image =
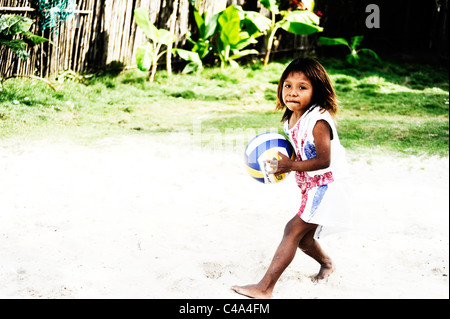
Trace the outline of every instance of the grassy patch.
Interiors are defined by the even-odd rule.
[[[365,119],[344,119],[339,122],[338,129],[340,133],[340,138],[345,147],[350,149],[367,148],[381,148],[386,150],[399,152],[412,155],[433,154],[441,156],[448,156],[449,138],[448,121],[426,121],[422,120],[412,121],[409,119],[400,120],[380,119],[369,121]]]
[[[266,68],[259,63],[250,64],[238,69],[207,68],[199,75],[174,74],[171,78],[163,71],[158,71],[155,83],[146,82],[146,74],[133,70],[114,75],[88,75],[83,82],[64,81],[61,88],[56,92],[48,88],[44,83],[27,79],[16,79],[5,82],[0,93],[0,138],[22,135],[27,136],[61,134],[100,136],[108,134],[171,132],[193,132],[194,123],[200,123],[203,131],[215,129],[222,133],[244,129],[269,130],[276,128],[281,131],[281,113],[274,111],[278,79],[289,61],[271,62]],[[371,148],[408,153],[448,156],[449,140],[449,92],[448,71],[429,66],[386,62],[382,65],[363,65],[357,68],[349,67],[339,60],[323,60],[322,62],[329,73],[341,103],[341,109],[337,116],[338,129],[342,143],[349,148]]]

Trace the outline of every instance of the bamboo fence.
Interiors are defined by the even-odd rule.
[[[84,0],[77,3],[75,13],[56,30],[41,32],[38,29],[37,23],[33,25],[31,31],[49,39],[52,44],[46,43],[34,47],[27,62],[20,60],[9,50],[3,48],[0,52],[0,74],[7,76],[13,74],[49,76],[64,70],[72,70],[78,72],[83,72],[105,66],[114,61],[127,65],[133,65],[135,61],[135,52],[138,45],[145,41],[145,37],[136,25],[133,14],[134,10],[139,7],[148,8],[150,21],[160,28],[168,28],[168,19],[172,13],[172,1],[160,0]],[[20,14],[35,19],[37,15],[31,0],[0,0],[0,14]],[[182,45],[185,41],[185,35],[188,29],[189,0],[179,0],[176,16],[176,22],[174,31],[178,39],[176,45]]]

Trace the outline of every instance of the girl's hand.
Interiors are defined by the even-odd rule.
[[[292,171],[292,167],[293,161],[288,157],[280,152],[278,152],[278,156],[280,157],[280,160],[267,160],[268,164],[269,162],[272,169],[272,171],[267,173],[277,175],[285,173]]]

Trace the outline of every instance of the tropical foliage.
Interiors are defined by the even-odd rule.
[[[221,67],[224,68],[228,63],[235,67],[239,67],[235,60],[241,57],[251,54],[258,54],[258,51],[253,49],[245,50],[244,49],[251,44],[258,43],[254,38],[261,34],[256,33],[251,34],[246,30],[242,29],[241,21],[242,21],[240,14],[243,14],[242,10],[239,10],[236,6],[232,5],[225,9],[218,17],[219,36],[216,42],[216,49],[221,61]]]
[[[25,60],[29,59],[29,54],[27,50],[27,44],[33,45],[43,43],[49,40],[37,35],[36,35],[29,31],[34,21],[27,17],[16,15],[0,15],[0,45],[5,46],[14,52],[20,59]]]
[[[238,67],[236,60],[242,57],[252,54],[260,53],[254,49],[246,49],[249,45],[258,43],[256,38],[262,35],[267,28],[264,22],[265,17],[257,12],[249,11],[245,11],[239,6],[231,5],[224,10],[210,17],[206,12],[202,15],[195,9],[194,15],[198,30],[198,39],[194,41],[189,33],[188,41],[193,45],[191,51],[180,49],[175,50],[181,57],[189,62],[184,70],[185,73],[195,70],[201,70],[203,67],[202,60],[206,58],[211,52],[219,57],[222,69],[228,65]]]
[[[193,45],[191,51],[178,48],[174,49],[173,52],[179,55],[183,59],[189,62],[183,70],[184,73],[189,73],[195,71],[201,71],[203,68],[202,60],[211,52],[213,48],[211,38],[216,34],[217,22],[219,14],[215,14],[211,18],[206,11],[202,16],[197,10],[194,10],[194,16],[198,31],[198,36],[197,40],[193,40],[191,32],[188,32],[187,37],[188,41]]]
[[[134,13],[137,25],[141,28],[143,32],[149,40],[149,41],[139,46],[136,52],[136,59],[137,67],[142,71],[148,71],[150,70],[148,78],[149,82],[153,82],[156,73],[158,60],[167,51],[161,51],[162,46],[175,42],[176,36],[170,32],[164,29],[158,29],[151,23],[148,17],[148,11],[143,8],[137,8]]]
[[[29,57],[28,47],[47,42],[46,38],[36,35],[29,31],[34,22],[31,18],[18,15],[0,15],[0,46],[4,46],[16,54],[21,60],[27,60]],[[45,82],[56,91],[56,88],[47,80],[36,76],[15,74],[7,77],[3,74],[0,74],[0,90],[2,90],[2,84],[7,80],[16,77],[28,77],[38,79]]]
[[[178,49],[174,50],[180,57],[188,62],[183,72],[188,73],[194,71],[199,71],[203,69],[203,61],[211,52],[219,57],[222,69],[228,65],[235,67],[239,66],[236,60],[247,55],[258,54],[257,50],[248,47],[257,43],[257,38],[266,35],[266,53],[264,61],[264,65],[268,64],[277,31],[281,28],[290,33],[301,35],[308,35],[324,30],[319,26],[320,18],[312,11],[313,7],[303,10],[281,11],[276,0],[264,0],[260,2],[271,12],[271,19],[255,11],[245,11],[239,6],[232,5],[210,17],[206,12],[201,15],[195,8],[194,15],[198,31],[197,40],[192,39],[192,33],[188,33],[188,40],[192,45],[192,50]]]
[[[352,65],[358,65],[360,58],[359,54],[361,53],[374,59],[379,62],[381,62],[379,57],[373,50],[365,48],[358,48],[363,40],[364,36],[355,36],[350,39],[350,42],[343,38],[336,38],[320,37],[317,42],[323,45],[340,45],[345,46],[349,49],[350,53],[346,57],[347,62]]]
[[[306,10],[280,11],[278,1],[276,0],[261,0],[262,5],[268,9],[271,13],[271,20],[268,19],[267,40],[266,53],[264,61],[264,65],[267,65],[269,61],[272,48],[273,47],[276,33],[281,28],[290,33],[301,35],[307,35],[323,31],[323,28],[319,26],[320,21],[320,17],[313,13],[313,5]],[[281,15],[281,19],[277,21],[277,15]]]

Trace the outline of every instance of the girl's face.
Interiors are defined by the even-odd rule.
[[[313,93],[313,88],[310,80],[305,76],[303,72],[291,72],[285,80],[283,84],[282,96],[284,104],[290,110],[299,115],[302,115],[310,106]]]

